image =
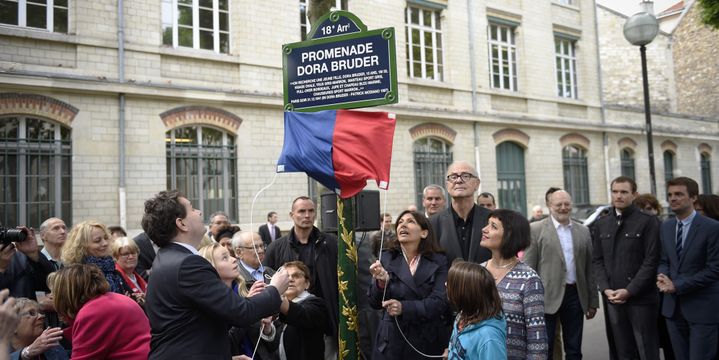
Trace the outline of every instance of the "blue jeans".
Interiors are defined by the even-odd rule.
[[[565,359],[582,359],[581,349],[584,313],[580,303],[576,285],[566,285],[564,295],[561,306],[555,314],[545,314],[545,321],[547,328],[547,333],[549,349],[548,354],[548,360],[552,359],[554,348],[554,339],[556,332],[556,325],[558,320],[561,324],[563,345],[564,344]]]

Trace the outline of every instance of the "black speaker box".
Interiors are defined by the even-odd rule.
[[[375,190],[364,190],[355,196],[354,221],[355,231],[374,231],[379,230],[381,226],[380,217],[380,208],[379,191]],[[325,193],[321,195],[321,224],[323,232],[338,232],[337,207],[337,196],[333,193]]]

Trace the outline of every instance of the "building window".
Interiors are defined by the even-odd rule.
[[[556,0],[558,3],[566,5],[572,5],[574,4],[574,0]]]
[[[712,185],[711,168],[710,155],[707,153],[701,153],[700,159],[700,163],[702,184],[702,189],[704,194],[712,194]]]
[[[568,145],[563,150],[563,161],[564,183],[566,191],[572,195],[575,204],[580,205],[586,205],[590,204],[588,180],[588,172],[586,151],[580,147],[575,145]]]
[[[162,0],[162,18],[163,44],[175,48],[182,47],[209,50],[219,53],[229,54],[230,50],[229,7],[229,0]]]
[[[38,29],[43,29],[52,32],[67,33],[68,29],[68,0],[0,0],[0,23],[5,24]]]
[[[635,179],[635,165],[634,154],[632,150],[628,148],[623,148],[620,153],[621,165],[621,175]]]
[[[407,42],[406,52],[408,76],[412,78],[417,78],[441,81],[443,80],[443,52],[440,11],[417,7],[407,6],[405,14],[405,18]]]
[[[517,91],[517,73],[516,56],[515,33],[515,27],[512,26],[490,23],[488,29],[490,77],[491,87],[493,88]]]
[[[309,33],[312,27],[309,20],[308,5],[308,0],[299,0],[300,18],[300,33],[302,41],[307,40],[307,36]],[[338,9],[339,10],[348,10],[348,0],[335,0],[335,4],[332,8],[332,10]]]
[[[432,184],[437,184],[441,186],[445,183],[445,178],[447,169],[452,162],[453,156],[450,144],[438,138],[432,137],[427,137],[415,141],[413,148],[415,175],[416,205],[418,208],[422,208],[422,193],[425,186]]]
[[[72,146],[70,129],[54,123],[31,117],[13,116],[9,117],[0,117],[0,209],[0,222],[2,226],[13,227],[20,225],[37,228],[45,220],[51,217],[62,218],[67,224],[72,222],[71,190],[72,176],[71,168]]]
[[[671,151],[667,150],[668,151],[664,151],[663,155],[664,171],[664,176],[665,182],[667,182],[672,179],[674,178],[674,155]]]
[[[187,197],[197,209],[201,210],[206,221],[213,212],[220,211],[226,212],[232,221],[237,221],[237,188],[236,165],[236,150],[234,136],[226,132],[214,128],[202,126],[189,126],[174,129],[166,132],[167,185],[168,189],[177,189]]]
[[[556,69],[557,88],[559,97],[570,98],[577,99],[577,75],[576,64],[575,41],[559,37],[555,37],[555,47]]]
[[[526,203],[526,189],[525,172],[524,149],[519,145],[510,141],[506,141],[496,146],[497,174],[497,185],[498,205],[503,208],[515,210],[523,214],[527,214]]]

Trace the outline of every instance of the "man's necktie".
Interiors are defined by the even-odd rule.
[[[679,220],[678,223],[676,235],[676,247],[677,257],[679,258],[681,255],[683,244],[683,223]]]

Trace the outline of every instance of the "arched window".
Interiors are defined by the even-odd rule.
[[[635,175],[635,164],[634,153],[630,148],[625,148],[620,151],[621,167],[621,175],[632,178],[632,179],[636,180]]]
[[[702,189],[704,194],[712,194],[712,185],[711,168],[710,155],[705,152],[701,153],[700,162],[701,173],[702,185]]]
[[[586,150],[576,145],[568,145],[563,148],[563,170],[565,190],[571,194],[576,205],[585,205],[590,203],[588,180],[588,172]]]
[[[497,177],[498,187],[498,206],[504,208],[514,210],[526,215],[526,195],[525,172],[524,149],[516,143],[510,141],[506,141],[496,146]]]
[[[70,225],[72,219],[71,186],[72,180],[71,161],[72,153],[71,130],[59,124],[30,116],[0,116],[0,210],[0,222],[2,226],[13,227],[20,225],[37,228],[45,220],[50,217],[59,217]]]
[[[194,207],[202,211],[205,221],[209,221],[209,217],[213,212],[222,211],[227,213],[231,221],[237,221],[237,190],[235,138],[232,134],[212,127],[195,125],[176,128],[166,132],[167,175],[167,188],[172,189],[177,189],[181,192],[192,202]]]
[[[444,180],[448,166],[452,163],[453,159],[451,148],[451,144],[435,137],[425,137],[415,141],[413,147],[415,174],[416,204],[418,208],[422,208],[422,192],[425,186],[432,184],[436,184],[444,186]]]

